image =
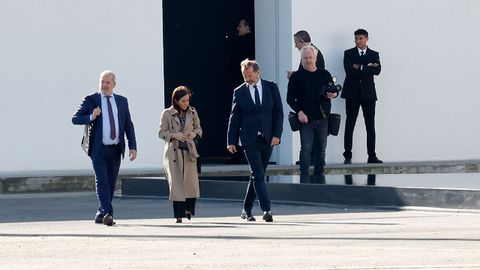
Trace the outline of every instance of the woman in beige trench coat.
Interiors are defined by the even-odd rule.
[[[202,136],[202,130],[200,124],[200,120],[195,109],[189,105],[191,94],[190,90],[184,86],[178,86],[172,93],[171,107],[164,110],[162,113],[159,131],[159,137],[165,140],[164,161],[164,167],[169,186],[170,194],[169,198],[173,203],[174,215],[177,223],[181,223],[183,217],[190,219],[195,213],[195,206],[196,198],[200,197],[197,167],[197,159],[199,156],[194,142],[194,138]]]

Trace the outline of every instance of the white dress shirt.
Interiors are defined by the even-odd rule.
[[[262,88],[261,79],[259,79],[257,83],[250,85],[249,83],[248,86],[250,93],[252,99],[254,104],[255,104],[255,90],[254,86],[256,85],[259,93],[260,103],[262,103]]]

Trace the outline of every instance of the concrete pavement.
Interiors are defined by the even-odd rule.
[[[199,199],[197,207],[197,216],[181,224],[175,224],[172,215],[171,203],[165,199],[151,198],[115,198],[114,203],[117,226],[109,227],[92,223],[97,202],[94,193],[53,193],[45,194],[0,195],[0,269],[218,269],[480,269],[480,212],[422,208],[394,209],[350,208],[342,206],[273,203],[274,223],[262,223],[258,206],[254,206],[258,222],[248,223],[238,217],[241,207],[241,201],[220,201]]]

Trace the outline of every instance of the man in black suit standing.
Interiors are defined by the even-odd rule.
[[[258,198],[263,214],[263,220],[269,223],[273,221],[270,202],[266,188],[264,176],[274,146],[279,144],[283,128],[283,108],[280,93],[276,84],[272,82],[260,79],[260,71],[257,62],[253,60],[245,59],[241,64],[241,69],[245,82],[235,89],[233,95],[232,107],[228,126],[227,139],[227,148],[230,153],[236,153],[239,139],[250,167],[251,174],[248,185],[241,215],[242,218],[248,221],[256,221],[251,211],[256,197]]]
[[[381,71],[381,66],[379,58],[379,53],[367,47],[368,33],[365,29],[357,29],[354,33],[356,47],[345,51],[344,54],[344,67],[346,74],[341,97],[346,99],[346,120],[344,140],[344,164],[351,164],[352,160],[352,149],[353,133],[360,106],[362,108],[367,134],[368,163],[383,163],[378,158],[375,151],[375,142],[376,138],[375,129],[375,109],[377,97],[373,75],[379,75]]]

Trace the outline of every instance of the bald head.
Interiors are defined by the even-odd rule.
[[[112,71],[106,70],[100,74],[100,83],[99,81],[101,91],[104,95],[111,96],[113,92],[113,90],[116,84],[116,78],[115,74]]]

